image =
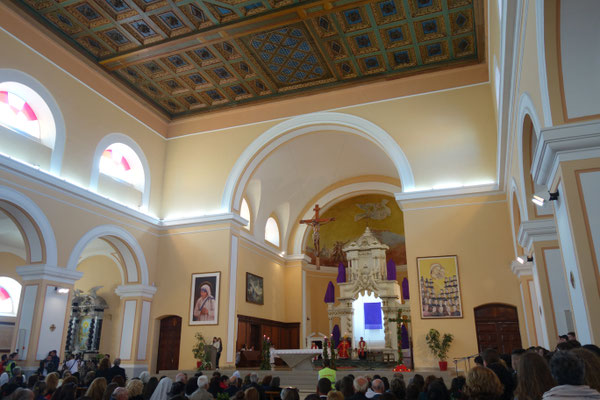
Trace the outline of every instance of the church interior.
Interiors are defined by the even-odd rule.
[[[402,360],[413,369],[437,368],[438,360],[428,349],[426,336],[431,329],[454,335],[447,361],[473,355],[490,346],[505,352],[536,345],[553,350],[560,336],[573,331],[582,344],[600,343],[600,72],[598,26],[600,5],[591,0],[6,0],[0,4],[0,353],[17,352],[18,365],[33,369],[54,349],[62,360],[66,353],[111,354],[133,377],[143,371],[192,370],[198,365],[192,351],[197,335],[223,340],[221,367],[258,360],[239,356],[242,346],[259,352],[267,336],[275,350],[315,349],[328,339],[348,337],[353,355],[361,337],[393,365]]]

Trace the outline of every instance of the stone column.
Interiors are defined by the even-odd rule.
[[[118,286],[115,292],[122,300],[123,308],[121,326],[121,335],[119,351],[119,357],[122,361],[121,367],[125,369],[129,378],[138,377],[141,372],[149,370],[148,364],[149,360],[148,344],[150,316],[152,298],[156,291],[156,287],[140,284],[124,285]]]
[[[46,358],[50,351],[55,350],[60,358],[64,358],[64,351],[74,283],[83,276],[81,272],[69,270],[65,268],[43,264],[36,264],[17,267],[17,272],[22,279],[23,284],[16,326],[17,332],[13,340],[13,349],[19,353],[17,364],[27,371],[36,370],[39,366],[39,361]]]
[[[520,335],[527,337],[527,342],[522,343],[524,348],[541,345],[541,340],[538,340],[538,331],[541,335],[541,320],[538,315],[537,297],[535,289],[535,285],[533,279],[533,264],[529,262],[522,264],[514,260],[511,265],[511,270],[518,277],[521,296],[523,313],[523,317],[525,324],[525,335]]]
[[[542,130],[535,153],[532,168],[532,174],[536,183],[544,186],[552,193],[558,192],[558,198],[552,202],[560,246],[574,319],[575,330],[578,338],[582,343],[597,343],[600,339],[600,290],[600,272],[599,268],[600,250],[600,122],[595,121],[568,125]]]

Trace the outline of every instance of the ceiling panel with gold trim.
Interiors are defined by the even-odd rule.
[[[380,79],[391,79],[435,69],[458,67],[482,61],[484,55],[483,0],[178,0],[13,0],[99,65],[172,118],[254,102],[274,100],[287,96],[325,91]]]

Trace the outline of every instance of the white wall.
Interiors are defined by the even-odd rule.
[[[45,359],[50,351],[56,350],[60,358],[62,351],[61,346],[69,296],[69,293],[59,293],[55,290],[55,286],[47,286],[46,290],[42,320],[36,356],[37,360]]]
[[[588,115],[600,114],[600,69],[600,35],[598,26],[600,19],[600,5],[597,0],[572,0],[560,2],[560,27],[562,71],[564,86],[565,99],[569,119]]]
[[[565,335],[570,331],[574,330],[571,307],[569,299],[568,289],[563,268],[562,257],[559,248],[555,249],[544,249],[544,255],[552,298],[551,299],[553,304],[554,312],[554,316],[556,323],[557,330],[559,335]]]

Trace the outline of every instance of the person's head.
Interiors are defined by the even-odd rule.
[[[57,389],[59,381],[59,377],[58,373],[54,372],[53,372],[49,374],[48,374],[45,379],[46,387],[46,393],[53,393]]]
[[[368,386],[369,383],[367,378],[363,376],[359,376],[354,379],[354,380],[353,384],[355,392],[356,393],[361,393],[363,394],[367,392]]]
[[[98,366],[98,370],[105,370],[110,368],[110,361],[109,359],[105,357],[100,361]]]
[[[584,348],[577,348],[570,351],[575,355],[575,356],[583,361],[584,365],[585,372],[584,383],[593,389],[600,390],[600,358],[590,351]]]
[[[185,394],[188,396],[190,396],[198,389],[197,378],[192,378],[194,379],[188,379],[188,380],[185,387]]]
[[[12,400],[34,400],[34,395],[33,391],[28,389],[22,388],[18,388],[13,392],[12,396]]]
[[[406,391],[406,395],[405,399],[408,400],[418,400],[421,392],[417,384],[413,383],[410,383],[407,388]]]
[[[85,376],[83,380],[83,382],[84,386],[88,386],[88,388],[93,381],[94,381],[95,377],[95,371],[88,371]]]
[[[119,387],[125,387],[125,378],[121,375],[115,375],[112,380],[112,382],[116,382]]]
[[[6,354],[2,354],[1,359],[2,362],[6,362],[8,359],[8,355]]]
[[[18,353],[16,352],[14,352],[9,355],[9,360],[13,360],[17,357]]]
[[[571,347],[572,349],[577,348],[578,348],[582,347],[580,342],[575,339],[572,339],[567,342]]]
[[[571,331],[572,332],[568,332],[567,335],[568,340],[576,340],[576,336],[575,332]]]
[[[57,350],[53,350],[49,352],[49,355],[53,357],[56,357],[57,355]]]
[[[504,390],[503,386],[497,376],[491,369],[479,366],[476,366],[469,371],[466,380],[465,392],[469,397],[471,399],[499,399]]]
[[[65,378],[63,378],[62,385],[69,384],[67,383],[72,383],[76,385],[77,386],[79,382],[78,383],[78,379],[75,376],[71,375],[70,375]]]
[[[296,388],[289,387],[287,388],[282,389],[281,394],[280,393],[281,400],[300,400],[299,394],[299,390]]]
[[[585,369],[584,362],[572,353],[567,351],[559,351],[555,353],[550,362],[550,367],[551,373],[557,384],[558,385],[583,385],[585,377]]]
[[[512,351],[511,356],[511,366],[513,370],[518,371],[518,367],[521,356],[527,351],[523,349],[516,349]]]
[[[600,357],[600,347],[597,346],[593,344],[585,344],[587,345],[583,345],[582,347],[593,353],[598,357]]]
[[[258,374],[254,372],[253,371],[250,375],[250,382],[255,384],[258,383]]]
[[[328,394],[331,390],[332,387],[331,382],[328,378],[320,378],[317,384],[317,393],[319,396],[323,396]]]
[[[38,380],[33,387],[34,396],[36,399],[40,397],[42,397],[46,390],[46,385],[44,381],[42,381]]]
[[[569,340],[568,335],[560,335],[558,339],[558,343],[563,343],[568,341]]]
[[[448,390],[442,379],[436,379],[428,384],[427,395],[427,400],[449,400],[450,398]]]
[[[36,374],[29,376],[28,380],[27,381],[27,387],[29,388],[33,388],[38,381],[40,377]]]
[[[253,387],[249,387],[251,388],[246,389],[244,393],[244,400],[259,400],[259,393],[257,389]]]
[[[332,390],[327,395],[327,400],[344,400],[344,397],[341,392]]]
[[[330,366],[330,360],[328,359],[324,359],[323,362],[323,368],[329,368]]]
[[[141,396],[144,388],[144,386],[143,382],[139,379],[132,379],[127,383],[126,388],[130,398]]]
[[[150,378],[150,373],[147,371],[142,371],[139,376],[139,380],[144,384],[146,384]]]
[[[114,366],[119,367],[121,363],[121,359],[119,358],[115,358],[113,364],[114,362]]]
[[[145,385],[143,390],[143,394],[142,394],[144,399],[147,400],[151,397],[155,390],[158,384],[158,378],[154,377],[151,377]]]
[[[208,377],[204,375],[202,375],[197,378],[197,385],[199,389],[207,389],[209,382]]]
[[[102,399],[107,387],[107,382],[104,377],[100,377],[94,379],[89,386],[85,394],[85,395],[89,397],[93,400],[100,400]]]
[[[276,376],[272,378],[270,386],[274,388],[279,388],[281,383],[280,382],[280,377]]]
[[[382,380],[380,379],[374,379],[371,384],[371,387],[374,392],[380,394],[384,393],[385,389],[385,386]]]
[[[174,382],[171,386],[170,390],[168,394],[169,398],[173,398],[177,396],[183,395],[185,391],[185,384],[182,382]]]
[[[527,400],[528,399],[536,399],[541,398],[544,393],[552,388],[555,384],[546,361],[542,356],[534,352],[525,352],[520,358],[518,369],[518,378],[517,388],[515,393],[519,399]]]
[[[484,366],[487,366],[496,363],[500,362],[500,357],[499,352],[495,349],[487,348],[489,349],[484,350],[482,354],[481,355],[483,359]]]
[[[12,370],[13,377],[20,377],[22,375],[22,371],[20,367],[14,367]]]
[[[204,299],[209,296],[210,296],[210,287],[207,285],[202,285],[200,291],[201,298]]]
[[[187,374],[183,372],[179,372],[176,376],[175,378],[175,382],[181,382],[185,384],[186,383],[187,383],[188,378]]]
[[[271,375],[267,375],[265,376],[264,376],[261,382],[261,385],[264,386],[269,386],[271,385],[272,377]]]
[[[405,383],[403,379],[393,378],[390,383],[390,392],[394,394],[395,395],[397,399],[403,399],[406,395],[406,387]]]
[[[118,386],[116,383],[112,382],[107,385],[106,389],[102,398],[104,400],[110,400],[112,395],[114,391]]]
[[[466,384],[466,380],[464,376],[459,376],[452,379],[450,391],[454,398],[459,398],[462,393],[463,393],[465,384]]]
[[[76,400],[76,390],[77,388],[75,384],[71,383],[67,383],[60,386],[52,396],[51,399],[54,400]]]
[[[436,380],[439,379],[434,375],[430,375],[426,377],[424,383],[424,391],[427,391],[430,384]]]
[[[476,365],[483,366],[484,364],[483,358],[480,356],[476,356],[474,359],[475,366]]]
[[[129,396],[127,389],[123,387],[118,387],[113,391],[112,395],[112,399],[113,398],[116,400],[128,400]]]

